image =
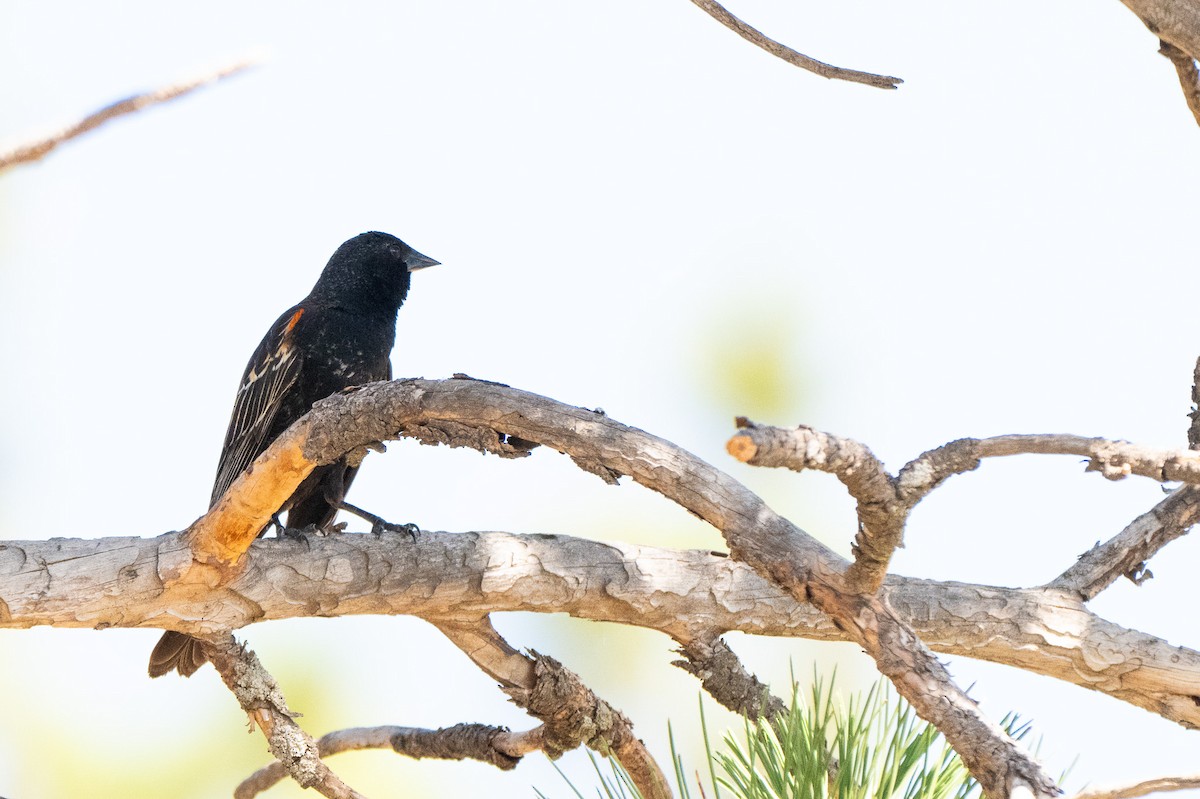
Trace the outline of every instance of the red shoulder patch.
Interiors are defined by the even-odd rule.
[[[285,335],[291,333],[294,328],[306,310],[304,308],[300,308],[291,317],[286,326],[284,333]]]

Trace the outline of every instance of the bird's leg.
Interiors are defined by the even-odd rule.
[[[340,510],[344,510],[365,520],[372,524],[371,533],[379,536],[383,531],[405,533],[415,542],[420,531],[417,525],[410,523],[399,525],[391,523],[376,515],[348,503],[343,500],[337,506]]]
[[[313,530],[292,528],[285,526],[280,518],[282,511],[272,514],[269,524],[274,527],[276,538],[288,538],[294,540],[304,540],[305,536]],[[260,533],[260,537],[265,535],[266,529]]]

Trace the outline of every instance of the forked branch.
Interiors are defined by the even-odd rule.
[[[503,770],[513,769],[523,756],[542,747],[542,727],[522,732],[512,732],[504,728],[478,724],[459,724],[452,727],[434,730],[394,726],[344,729],[323,735],[317,742],[320,757],[325,758],[342,752],[369,749],[388,749],[412,759],[431,758],[460,760],[472,759],[491,764]],[[282,762],[276,761],[254,773],[234,790],[234,799],[251,799],[287,777],[288,773]]]
[[[881,598],[864,594],[845,580],[846,561],[769,508],[741,484],[672,443],[614,421],[610,417],[500,385],[474,380],[404,380],[373,384],[323,400],[274,443],[189,532],[192,564],[181,564],[174,582],[221,584],[237,569],[237,560],[309,470],[374,443],[405,435],[518,456],[527,454],[529,442],[569,454],[576,463],[612,482],[624,474],[675,502],[719,529],[737,557],[805,603],[810,601],[867,650],[917,712],[940,729],[988,794],[1005,795],[1016,787],[1027,787],[1036,796],[1052,796],[1058,790],[1033,759],[979,712],[902,619]],[[278,452],[286,454],[289,464],[283,475],[271,465]]]

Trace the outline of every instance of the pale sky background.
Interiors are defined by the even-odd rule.
[[[1071,432],[1182,447],[1193,364],[1200,351],[1194,186],[1200,185],[1200,136],[1153,36],[1119,3],[798,2],[737,0],[729,8],[770,35],[826,62],[904,77],[896,93],[825,81],[752,48],[687,2],[462,2],[374,3],[4,3],[0,19],[0,138],[25,139],[129,94],[184,78],[257,49],[267,55],[261,68],[196,95],[112,124],[0,180],[0,471],[0,537],[151,535],[186,526],[204,510],[235,387],[248,354],[274,317],[305,294],[336,245],[362,230],[385,229],[445,264],[416,276],[392,359],[397,376],[472,374],[590,407],[675,441],[745,481],[779,511],[844,553],[853,535],[852,504],[832,477],[759,471],[732,462],[723,449],[736,414],[778,424],[803,423],[863,440],[892,467],[953,438],[1023,432]],[[269,757],[211,668],[189,681],[144,677],[156,631],[0,631],[0,795],[16,799],[64,796],[220,797]],[[1106,482],[1069,457],[992,462],[940,489],[915,512],[895,570],[909,575],[1008,585],[1039,584],[1163,497],[1150,481]],[[562,533],[685,547],[720,547],[716,532],[637,485],[609,488],[549,451],[519,463],[401,443],[370,459],[351,495],[357,504],[428,529]],[[243,631],[315,735],[348,725],[532,724],[474,667],[425,623],[405,617],[267,623]],[[1011,709],[1032,720],[1053,774],[1079,759],[1066,787],[1194,771],[1197,734],[1099,694],[1002,667],[953,658],[950,670],[994,718]],[[513,644],[556,655],[627,715],[665,765],[667,719],[681,735],[695,731],[698,683],[674,667],[665,637],[549,616],[506,616],[496,622]],[[341,755],[330,763],[350,784],[375,797],[571,795],[540,755],[507,774],[476,764],[412,763],[382,751]],[[1111,619],[1195,648],[1197,542],[1184,538],[1152,561],[1153,581],[1113,586],[1093,606]],[[844,686],[869,684],[871,664],[852,647],[729,638],[750,667],[787,694],[787,676],[837,661]],[[561,762],[587,785],[587,759],[575,752]],[[307,796],[289,783],[267,797]]]

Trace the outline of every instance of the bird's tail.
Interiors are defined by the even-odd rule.
[[[181,676],[189,677],[208,661],[198,640],[179,632],[167,631],[162,636],[152,652],[148,670],[150,677],[156,678],[176,669]]]

